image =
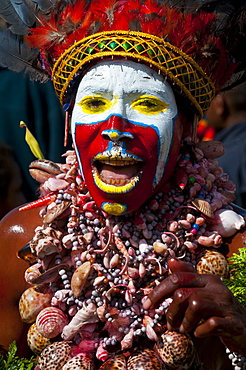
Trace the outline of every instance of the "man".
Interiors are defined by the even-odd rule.
[[[236,186],[236,198],[234,202],[239,206],[245,208],[246,204],[245,195],[246,191],[245,186],[245,155],[244,144],[246,108],[246,84],[243,83],[230,90],[219,94],[214,98],[206,115],[207,117],[208,124],[216,130],[216,134],[214,139],[222,142],[225,148],[225,154],[218,159],[219,164],[230,177]]]

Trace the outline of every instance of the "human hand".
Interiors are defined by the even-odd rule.
[[[191,264],[175,259],[170,259],[169,264],[169,269],[173,272],[152,291],[143,305],[144,309],[158,306],[165,298],[172,297],[173,300],[166,313],[167,326],[169,330],[178,330],[182,333],[189,333],[193,331],[194,335],[199,338],[203,338],[211,335],[215,335],[219,336],[224,344],[232,351],[246,355],[246,310],[236,299],[229,290],[223,283],[219,277],[209,274],[198,274]]]

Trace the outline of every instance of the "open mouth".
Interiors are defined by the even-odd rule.
[[[92,170],[95,183],[99,188],[105,192],[110,193],[124,193],[129,191],[133,189],[139,181],[142,173],[141,169],[142,169],[144,162],[136,157],[132,157],[128,155],[127,158],[113,156],[113,158],[109,158],[108,156],[101,155],[97,155],[94,159],[93,166],[93,170]]]

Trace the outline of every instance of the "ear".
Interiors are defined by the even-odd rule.
[[[179,111],[178,115],[181,123],[182,131],[182,137],[183,139],[189,136],[192,137],[194,130],[194,117],[191,117],[191,115],[186,115],[184,112],[180,111]]]
[[[211,105],[209,106],[213,107],[214,112],[219,116],[223,116],[225,111],[225,103],[223,93],[218,93],[220,94],[217,94],[211,103]]]
[[[65,122],[64,139],[64,147],[67,147],[68,143],[68,137],[70,129],[70,125],[72,112],[74,104],[73,100],[65,111]]]

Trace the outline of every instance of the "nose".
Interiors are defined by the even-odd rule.
[[[120,116],[112,115],[108,120],[108,126],[109,128],[102,131],[102,136],[106,139],[115,142],[126,139],[132,139],[135,137],[134,136],[127,127],[129,123]]]

